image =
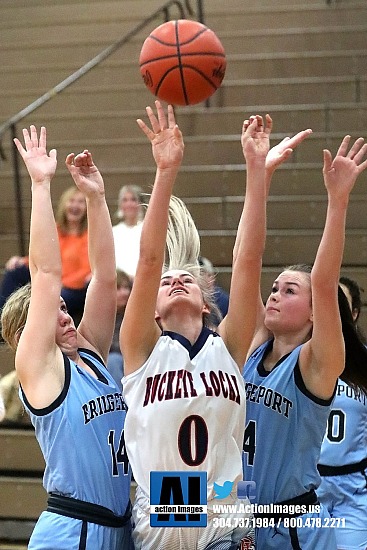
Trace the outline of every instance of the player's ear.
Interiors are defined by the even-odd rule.
[[[161,319],[158,313],[157,312],[156,310],[155,315],[155,320],[161,329],[163,330],[162,327],[161,323]]]

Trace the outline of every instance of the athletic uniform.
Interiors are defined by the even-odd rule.
[[[28,402],[24,392],[20,388],[20,396],[31,418],[37,438],[46,462],[43,484],[49,495],[47,511],[42,513],[35,527],[28,546],[29,550],[131,550],[130,506],[129,502],[130,484],[130,470],[124,445],[124,425],[126,406],[116,384],[98,356],[89,350],[78,349],[80,356],[97,375],[98,380],[64,355],[65,383],[60,395],[48,408],[34,409]]]
[[[245,413],[244,384],[239,370],[219,335],[204,327],[198,339],[193,346],[184,336],[171,332],[163,332],[148,359],[137,371],[123,378],[123,390],[128,409],[125,426],[127,450],[135,480],[138,484],[137,497],[133,508],[134,528],[133,536],[136,550],[173,550],[234,549],[248,533],[247,548],[251,548],[252,531],[248,527],[235,529],[231,526],[220,527],[214,526],[212,504],[238,504],[236,493],[237,483],[242,477],[241,454]],[[194,471],[207,472],[208,527],[150,527],[150,475],[151,471]],[[232,491],[226,500],[214,500],[214,483],[222,485],[227,481],[234,482]]]
[[[324,401],[312,395],[304,386],[298,363],[301,345],[281,359],[270,372],[264,370],[263,359],[272,350],[272,340],[265,343],[252,353],[245,365],[243,374],[246,382],[246,426],[243,449],[244,479],[257,483],[252,489],[256,504],[267,505],[282,504],[278,507],[259,507],[258,512],[262,512],[266,517],[259,515],[260,526],[257,532],[257,548],[261,549],[336,550],[334,530],[330,528],[319,528],[316,524],[326,524],[330,519],[326,509],[318,503],[315,491],[320,482],[317,466],[321,445],[332,400]],[[298,511],[310,510],[297,517],[282,517],[282,513],[297,511],[292,505],[301,505]]]
[[[327,508],[332,518],[339,518],[339,526],[335,530],[338,547],[347,550],[363,549],[367,548],[367,404],[365,395],[353,389],[343,381],[339,379],[334,403],[330,413],[326,432],[321,449],[319,469],[322,481],[317,493],[320,500]]]

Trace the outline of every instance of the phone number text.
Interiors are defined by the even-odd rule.
[[[219,528],[227,527],[232,528],[242,527],[243,528],[267,528],[269,527],[278,528],[282,525],[286,528],[292,527],[293,528],[345,528],[345,518],[326,518],[302,516],[296,517],[285,517],[281,518],[263,517],[233,517],[229,518],[221,517],[213,517],[213,526]]]

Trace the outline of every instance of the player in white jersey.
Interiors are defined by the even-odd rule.
[[[338,548],[345,550],[365,549],[367,545],[367,395],[339,379],[334,400],[321,450],[318,468],[321,476],[321,483],[317,491],[320,502],[326,506],[331,516],[335,521],[335,532]],[[362,304],[360,287],[355,281],[347,277],[340,277],[340,285],[348,301],[351,314],[351,322],[355,325],[362,344],[366,342],[363,333],[358,327],[357,323]],[[360,357],[362,370],[367,368],[367,349]]]
[[[46,129],[42,127],[39,136],[35,127],[31,125],[30,132],[23,130],[24,147],[17,138],[15,143],[24,161],[32,181],[32,202],[30,232],[29,261],[31,284],[18,290],[9,297],[3,309],[1,319],[3,337],[15,352],[15,365],[21,388],[21,395],[35,427],[35,432],[46,462],[44,485],[49,494],[47,511],[41,514],[30,539],[29,549],[78,550],[131,550],[130,506],[129,501],[130,473],[123,443],[123,427],[126,410],[120,391],[104,365],[107,358],[114,328],[116,305],[116,277],[112,228],[105,196],[103,179],[87,150],[75,157],[71,153],[65,161],[78,188],[86,197],[88,222],[89,256],[92,274],[87,292],[84,313],[77,330],[61,296],[61,259],[55,221],[52,207],[50,185],[57,166],[56,150],[46,151]]]
[[[127,451],[138,488],[133,513],[135,524],[133,535],[136,548],[147,550],[188,550],[252,548],[253,532],[251,522],[237,524],[229,511],[220,518],[213,516],[213,504],[239,504],[236,493],[237,482],[242,479],[241,460],[243,428],[240,424],[245,414],[244,387],[240,373],[255,326],[257,301],[251,290],[259,281],[265,237],[265,208],[266,204],[265,167],[272,121],[268,114],[265,125],[259,115],[244,123],[241,140],[247,167],[247,184],[245,200],[234,249],[231,288],[228,313],[215,333],[204,325],[211,308],[211,300],[198,264],[200,245],[198,234],[191,217],[181,201],[171,198],[174,183],[182,160],[184,146],[181,132],[176,124],[173,109],[169,105],[167,118],[160,103],[156,101],[157,115],[147,106],[151,129],[140,119],[138,124],[150,141],[157,167],[157,172],[142,231],[139,263],[121,330],[121,345],[125,363],[124,395],[128,408],[125,427]],[[158,471],[207,472],[208,527],[150,527],[150,473]],[[222,494],[224,500],[215,500],[214,483],[233,489]],[[167,236],[169,265],[164,266]]]

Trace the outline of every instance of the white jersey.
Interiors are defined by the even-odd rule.
[[[228,351],[221,337],[204,327],[193,347],[182,335],[170,332],[163,332],[149,358],[141,368],[123,379],[123,391],[128,409],[125,422],[125,440],[134,478],[145,494],[149,495],[150,471],[206,471],[208,480],[208,501],[214,497],[213,482],[223,485],[225,481],[234,482],[233,491],[242,477],[241,453],[243,441],[245,414],[245,397],[244,382],[238,367]]]

